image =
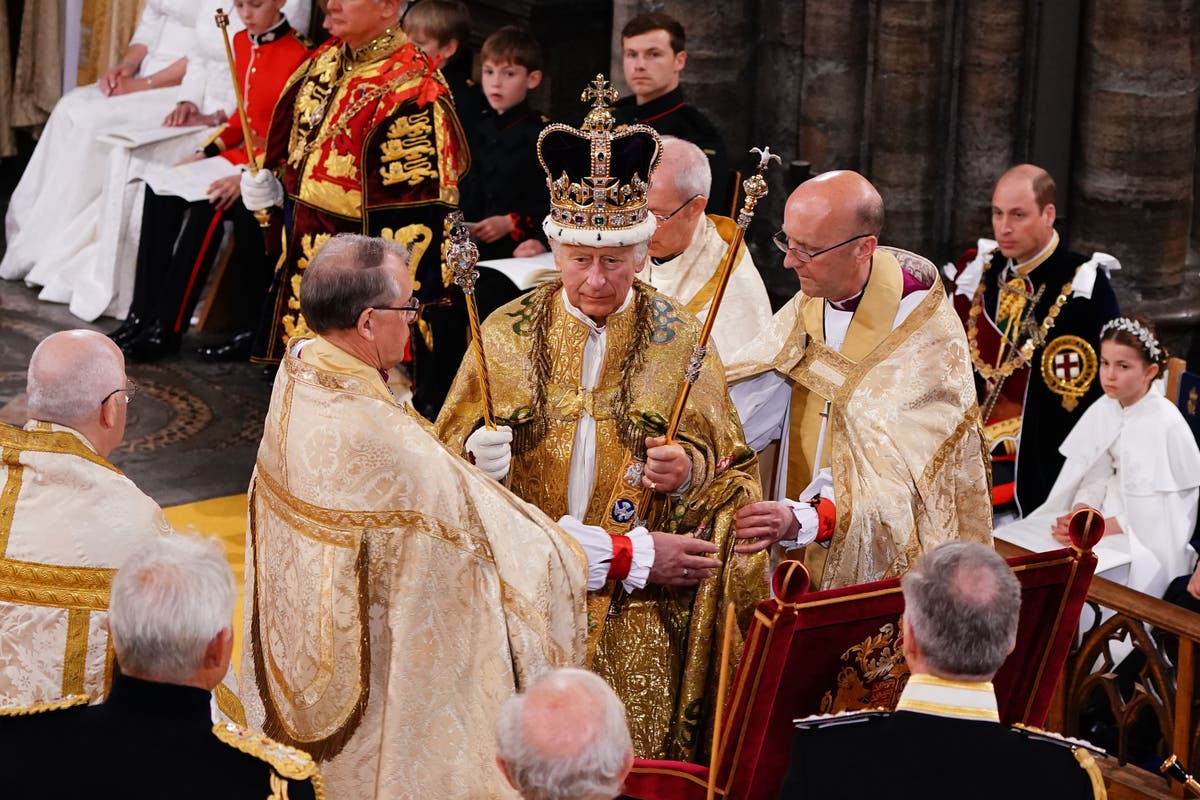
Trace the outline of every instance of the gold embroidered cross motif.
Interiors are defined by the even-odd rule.
[[[381,146],[382,160],[385,165],[380,172],[385,186],[404,182],[412,187],[427,178],[437,178],[438,174],[435,162],[437,150],[432,139],[433,129],[431,118],[431,109],[427,108],[414,114],[398,118],[389,128],[387,140]]]

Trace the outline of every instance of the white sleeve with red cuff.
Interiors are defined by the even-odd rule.
[[[819,515],[812,503],[813,499],[819,497],[835,503],[831,469],[825,468],[820,470],[813,480],[800,495],[798,500],[784,499],[781,502],[790,507],[801,528],[795,539],[780,541],[780,545],[787,549],[793,549],[803,547],[815,541],[819,532]]]
[[[584,550],[588,561],[588,591],[599,590],[610,578],[609,573],[614,551],[613,536],[598,526],[584,524],[573,516],[565,515],[558,520],[558,525],[575,539]],[[654,562],[655,554],[653,540],[646,528],[640,526],[632,529],[627,535],[632,545],[632,562],[627,575],[613,575],[613,579],[620,580],[624,588],[630,592],[644,587]]]

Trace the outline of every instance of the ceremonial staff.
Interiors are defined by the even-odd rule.
[[[1160,767],[1160,771],[1169,778],[1182,784],[1194,796],[1200,797],[1200,783],[1190,774],[1186,770],[1179,762],[1177,756],[1173,754]]]
[[[238,115],[241,123],[247,157],[248,169],[252,177],[258,172],[259,168],[257,157],[254,150],[252,130],[249,124],[245,109],[242,84],[238,76],[233,54],[227,31],[230,19],[228,14],[219,7],[215,14],[215,20],[222,33],[228,64],[234,87],[237,104]],[[270,210],[262,209],[253,212],[261,228],[266,228],[270,226]]]
[[[735,231],[720,268],[719,277],[708,314],[704,322],[700,336],[684,373],[684,380],[680,388],[665,434],[666,445],[674,441],[691,390],[699,375],[718,310],[741,248],[746,230],[752,219],[758,202],[769,192],[764,175],[772,160],[781,164],[779,156],[771,153],[769,147],[750,149],[760,157],[755,174],[743,181],[742,188],[745,196],[742,208],[738,214]],[[640,525],[645,523],[653,490],[643,487],[635,518]]]
[[[463,289],[468,310],[472,349],[476,361],[479,378],[484,423],[487,430],[495,430],[489,375],[481,335],[481,329],[475,295],[475,285],[479,275],[476,265],[479,257],[478,247],[470,239],[468,228],[460,211],[453,211],[446,219],[446,224],[449,228],[450,243],[446,251],[446,259],[454,274],[454,283]]]

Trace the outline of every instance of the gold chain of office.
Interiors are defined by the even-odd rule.
[[[300,160],[332,138],[346,131],[357,115],[372,102],[381,99],[385,94],[398,88],[411,79],[411,74],[404,74],[384,84],[368,87],[360,87],[358,98],[345,108],[336,123],[320,131],[316,137],[301,149]],[[332,98],[328,98],[317,109],[317,119],[309,122],[319,125],[327,110]]]
[[[968,314],[967,331],[971,360],[978,373],[986,380],[992,380],[995,376],[1005,380],[1019,367],[1030,362],[1034,351],[1040,344],[1044,343],[1049,332],[1054,326],[1063,306],[1069,298],[1072,290],[1073,278],[1064,284],[1054,304],[1048,311],[1037,332],[1029,337],[1019,348],[1019,357],[1009,357],[994,368],[982,360],[977,340],[977,318],[982,312],[986,275],[991,266],[991,259],[986,259],[984,263],[979,283],[976,287]]]

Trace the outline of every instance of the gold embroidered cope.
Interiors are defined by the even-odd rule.
[[[692,531],[716,544],[726,567],[696,590],[651,586],[629,595],[612,583],[589,597],[591,668],[610,683],[624,702],[637,755],[649,758],[700,758],[714,706],[715,671],[710,660],[719,654],[725,604],[736,603],[739,629],[734,636],[738,651],[755,603],[767,596],[767,554],[748,556],[733,554],[732,519],[738,507],[760,499],[754,452],[747,447],[723,378],[723,368],[714,348],[708,354],[684,414],[679,439],[693,462],[692,486],[680,497],[669,501],[659,494],[650,511],[650,530],[684,533]],[[694,317],[642,282],[635,282],[633,302],[607,319],[605,361],[595,390],[582,390],[583,349],[590,329],[564,309],[561,283],[541,287],[494,312],[482,325],[497,423],[514,427],[514,445],[510,487],[554,518],[567,513],[567,481],[576,427],[584,409],[596,419],[596,475],[584,523],[600,525],[629,451],[644,452],[644,437],[663,433],[700,328]],[[465,359],[438,419],[438,434],[452,451],[461,453],[466,437],[482,423],[481,403],[473,359]]]
[[[547,667],[582,664],[587,561],[576,543],[536,509],[512,495],[445,448],[424,429],[414,413],[396,403],[377,371],[319,338],[305,344],[301,359],[288,354],[277,377],[250,492],[250,528],[247,548],[243,696],[250,726],[315,755],[333,797],[374,797],[378,786],[397,786],[408,796],[514,797],[494,763],[493,726],[501,701]]]

